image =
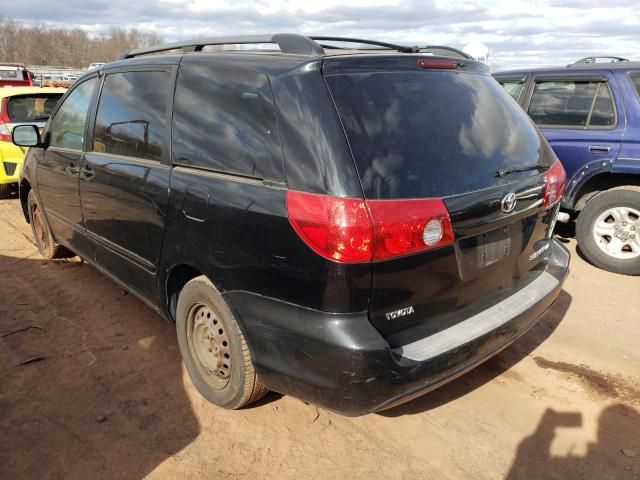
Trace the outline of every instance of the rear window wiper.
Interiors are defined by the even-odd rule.
[[[542,165],[535,164],[537,165],[533,165],[518,167],[506,168],[498,170],[496,173],[496,177],[504,177],[513,173],[523,172],[532,170],[536,170],[543,171],[549,168]]]
[[[44,116],[40,116],[34,117],[29,121],[44,121],[48,120],[50,116],[48,115]]]

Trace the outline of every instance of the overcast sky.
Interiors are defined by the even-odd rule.
[[[400,1],[384,0],[316,0],[240,1],[230,2],[210,0],[69,0],[54,2],[48,0],[0,0],[0,13],[25,22],[82,28],[94,33],[108,30],[110,26],[136,27],[144,31],[155,31],[169,41],[209,35],[289,32],[367,37],[409,44],[445,44],[460,48],[471,42],[483,42],[490,48],[490,61],[503,69],[524,66],[565,64],[588,55],[612,55],[640,59],[640,0],[542,0],[527,2],[519,0],[477,0],[473,1],[409,0]]]

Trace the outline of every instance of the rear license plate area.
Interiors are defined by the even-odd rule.
[[[498,262],[504,258],[511,256],[512,250],[512,245],[511,224],[498,229],[487,232],[477,236],[477,245],[476,264],[480,269]]]
[[[523,234],[521,222],[517,222],[459,240],[457,255],[460,273],[463,280],[471,280],[480,276],[487,268],[504,264],[507,259],[514,259],[522,249]]]

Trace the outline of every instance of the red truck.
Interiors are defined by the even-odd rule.
[[[32,72],[27,69],[23,64],[0,63],[0,87],[9,86],[33,86],[33,80],[34,76]]]

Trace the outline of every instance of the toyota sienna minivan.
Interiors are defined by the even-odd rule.
[[[344,414],[357,415],[388,408],[438,387],[496,354],[532,327],[556,300],[568,270],[569,254],[551,235],[566,181],[564,170],[544,138],[509,94],[490,76],[487,67],[448,47],[409,47],[364,40],[279,34],[198,40],[135,50],[79,79],[60,102],[42,133],[27,124],[13,129],[14,143],[29,148],[20,184],[21,203],[41,254],[48,259],[78,254],[176,325],[179,345],[192,382],[204,397],[223,408],[239,408],[256,400],[272,389]]]

